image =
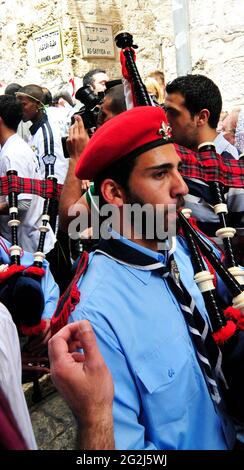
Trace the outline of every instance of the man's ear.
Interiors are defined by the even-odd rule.
[[[101,192],[104,199],[108,204],[114,205],[118,207],[121,207],[124,203],[124,197],[125,197],[123,188],[116,182],[114,180],[107,178],[102,182],[101,187]]]
[[[198,127],[202,127],[207,124],[208,124],[209,116],[210,118],[210,113],[208,109],[203,109],[198,113],[197,118],[197,125]]]

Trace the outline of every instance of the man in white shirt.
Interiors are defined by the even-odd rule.
[[[35,84],[23,86],[16,94],[18,101],[21,103],[24,123],[29,120],[33,123],[30,129],[30,138],[28,142],[35,154],[39,164],[42,178],[43,179],[47,178],[47,176],[54,176],[58,179],[58,183],[63,183],[67,172],[67,161],[64,156],[61,139],[60,130],[57,124],[53,122],[49,122],[45,109],[44,102],[44,94],[42,88]]]
[[[41,179],[37,161],[35,156],[28,144],[15,133],[22,116],[21,106],[13,96],[4,95],[0,97],[0,143],[1,147],[0,154],[0,176],[5,176],[8,170],[16,170],[20,177],[37,179]],[[43,210],[43,205],[44,199],[39,196],[30,194],[20,194],[18,197],[18,206],[19,212],[18,217],[21,223],[18,228],[18,236],[19,242],[23,249],[33,253],[37,250],[39,238],[39,232],[38,228],[41,224],[41,217]],[[5,196],[0,196],[0,232],[7,240],[11,241],[11,230],[8,224],[9,217],[8,212],[8,203]],[[44,248],[44,252],[47,253],[54,247],[55,237],[51,229],[46,235]]]
[[[30,121],[26,122],[24,122],[21,120],[18,126],[17,131],[18,135],[27,142],[28,142],[29,136],[29,129],[31,125],[31,123]],[[7,95],[15,96],[15,95],[20,89],[21,87],[22,86],[16,83],[10,83],[6,88],[4,94]]]
[[[23,121],[31,120],[32,124],[30,130],[31,136],[29,143],[35,154],[40,167],[41,175],[42,179],[52,176],[57,178],[59,184],[63,184],[67,171],[68,160],[64,157],[60,131],[57,125],[49,120],[45,111],[43,90],[39,85],[31,84],[23,87],[16,93],[17,99],[21,103],[23,115]],[[69,252],[66,234],[61,233],[58,229],[57,236],[57,242],[53,251],[49,254],[48,259],[50,263],[52,272],[62,291],[66,288],[69,282],[70,270],[71,266],[69,258]],[[53,229],[56,229],[55,215],[50,222]]]

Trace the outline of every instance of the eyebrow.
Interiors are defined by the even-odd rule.
[[[181,111],[177,108],[179,107],[175,107],[173,106],[169,103],[170,104],[164,104],[164,106],[165,112],[170,111],[174,111],[179,113]]]
[[[166,163],[164,164],[159,165],[146,168],[145,171],[160,170],[169,170],[175,167],[174,166],[172,163]],[[177,168],[179,168],[179,166],[182,166],[182,162],[180,160]]]

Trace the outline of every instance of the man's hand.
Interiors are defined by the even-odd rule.
[[[84,449],[114,449],[112,406],[114,393],[112,377],[97,346],[95,335],[90,324],[86,319],[79,322],[68,324],[52,337],[48,344],[49,348],[49,353],[51,376],[58,390],[68,403],[77,418],[80,428],[80,447]],[[75,351],[81,348],[83,349],[83,354]]]
[[[75,122],[69,129],[69,135],[66,142],[67,150],[69,155],[71,159],[73,159],[77,161],[79,160],[81,154],[88,143],[89,141],[89,137],[86,130],[85,130],[82,118],[78,114],[73,117],[75,118]]]

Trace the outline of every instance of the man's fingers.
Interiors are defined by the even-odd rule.
[[[69,131],[69,135],[67,140],[70,141],[68,140],[72,140],[74,131],[75,124],[74,123],[71,127],[70,125]]]
[[[73,323],[68,324],[52,337],[49,342],[48,345],[50,361],[53,360],[60,360],[63,355],[69,352],[74,352],[72,347],[73,341],[77,346],[77,340],[80,344],[80,348],[82,348],[84,352],[86,364],[92,367],[93,365],[96,366],[104,363],[103,359],[98,348],[95,335],[91,326],[88,320],[81,320],[81,321]]]
[[[90,186],[90,180],[81,180],[81,186],[83,190],[88,190]]]
[[[68,353],[68,345],[61,336],[56,335],[50,339],[48,345],[48,351],[50,362],[52,361],[56,361],[61,359],[63,355]]]
[[[79,332],[81,344],[84,352],[86,364],[90,366],[96,366],[101,364],[104,362],[100,352],[98,348],[95,335],[93,330],[88,320],[84,320],[79,322]]]
[[[72,356],[75,361],[75,362],[79,362],[84,363],[85,359],[85,358],[84,354],[76,352],[74,352],[73,351]]]
[[[82,122],[83,123],[81,116],[78,114],[74,114],[74,116],[75,122],[79,123]]]
[[[59,337],[63,338],[66,342],[72,339],[73,336],[75,338],[77,330],[78,332],[80,323],[87,320],[84,320],[82,321],[70,323],[65,326],[61,329],[54,335],[50,341],[52,342],[55,338]]]
[[[60,330],[49,340],[48,344],[49,356],[52,355],[51,356],[53,360],[57,360],[60,356],[62,353],[62,355],[68,352],[69,350],[69,344],[71,344],[72,343],[72,337],[75,342],[75,335],[77,331],[78,328],[79,330],[78,323],[80,322],[74,322],[76,323],[71,323],[67,325]]]
[[[83,121],[80,115],[74,115],[74,124],[69,128],[72,129],[70,128],[75,129],[77,130],[78,128],[80,132],[80,130],[85,130],[84,126]]]
[[[51,354],[52,360],[57,360],[60,356],[69,352],[73,352],[72,344],[74,343],[77,349],[78,342],[81,349],[81,343],[80,326],[85,331],[88,327],[90,332],[92,330],[90,325],[87,320],[82,320],[82,321],[71,323],[67,325],[61,329],[48,341],[49,358]],[[85,322],[85,325],[82,324]]]
[[[81,116],[79,115],[75,115],[75,120],[77,123],[79,128],[85,130],[83,120]]]

